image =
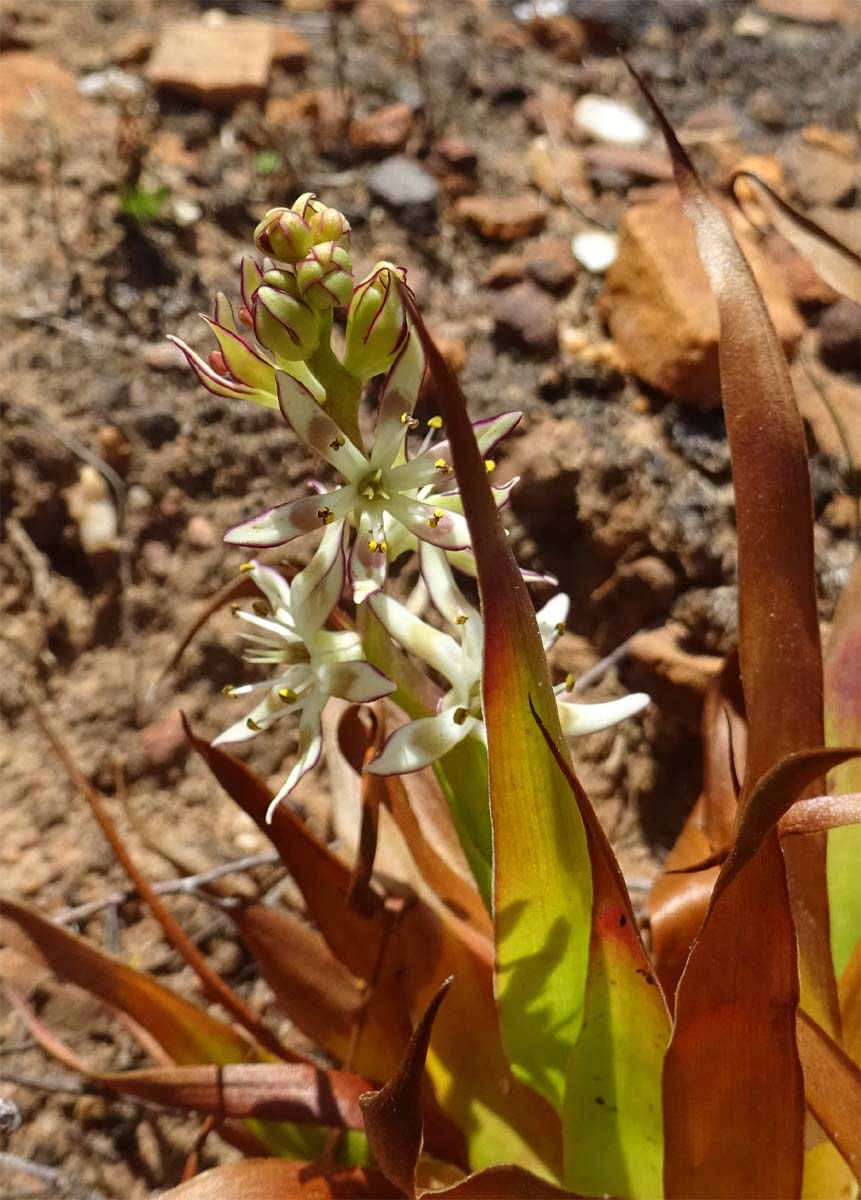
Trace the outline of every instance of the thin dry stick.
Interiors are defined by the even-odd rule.
[[[193,894],[205,885],[237,872],[273,865],[281,861],[277,852],[271,851],[238,859],[200,873],[152,883],[152,890],[159,895]],[[65,908],[53,916],[53,920],[63,924],[72,924],[86,919],[108,907],[124,903],[139,896],[137,888],[130,888],[115,891],[99,899],[73,907]]]
[[[85,799],[116,857],[158,921],[171,944],[195,970],[209,999],[222,1005],[261,1045],[281,1059],[292,1061],[293,1057],[253,1011],[216,973],[164,904],[149,882],[134,862],[108,816],[99,793],[84,777],[67,749],[50,726],[34,700],[29,698],[36,720],[60,760],[71,782]]]

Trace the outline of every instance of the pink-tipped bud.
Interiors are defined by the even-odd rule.
[[[223,354],[219,351],[212,351],[208,356],[208,361],[210,366],[214,371],[223,376],[227,375],[227,365]]]
[[[244,325],[249,328],[253,328],[253,319],[250,310],[243,303],[238,310],[238,320]]]
[[[312,246],[314,238],[309,225],[299,213],[287,208],[276,208],[269,211],[255,229],[254,238],[255,245],[263,252],[276,260],[292,264],[304,257]]]
[[[352,374],[364,380],[388,370],[407,332],[406,316],[397,283],[406,281],[403,269],[382,261],[356,288],[348,311],[346,331],[346,344],[343,365]]]
[[[277,358],[287,361],[306,360],[319,345],[320,332],[318,314],[303,300],[286,292],[264,284],[257,290],[254,311],[254,329],[258,341]]]
[[[322,310],[349,305],[353,292],[352,264],[349,253],[334,242],[328,242],[313,246],[306,258],[296,265],[296,276],[300,295],[315,309]]]

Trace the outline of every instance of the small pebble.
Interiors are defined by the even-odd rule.
[[[597,140],[622,145],[637,146],[645,143],[649,135],[649,127],[634,109],[624,102],[595,94],[586,94],[574,104],[574,121],[577,127],[588,133]]]
[[[589,271],[594,274],[603,274],[615,262],[618,252],[618,238],[616,234],[598,230],[581,233],[575,236],[572,241],[572,252],[576,260]]]

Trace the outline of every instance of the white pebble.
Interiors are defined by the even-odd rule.
[[[594,94],[586,94],[574,104],[574,123],[597,140],[621,145],[636,146],[644,144],[649,137],[649,127],[636,111],[625,102]]]
[[[578,234],[572,239],[572,252],[577,261],[593,274],[603,274],[616,259],[618,252],[618,238],[616,234],[600,231],[590,231]]]
[[[112,501],[109,489],[102,475],[91,466],[86,465],[81,468],[78,482],[66,491],[67,506],[70,514],[77,524],[81,546],[87,555],[116,548],[118,527],[116,510]]]

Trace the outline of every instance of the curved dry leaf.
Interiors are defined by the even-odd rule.
[[[357,976],[367,980],[375,970],[389,923],[381,898],[371,914],[360,914],[348,904],[350,869],[315,837],[287,804],[277,806],[270,823],[266,823],[266,814],[273,794],[251,769],[234,757],[194,735],[187,721],[183,716],[185,732],[189,742],[227,793],[254,821],[275,847],[300,890],[313,920],[337,957]]]
[[[74,984],[125,1013],[151,1034],[172,1059],[181,1064],[208,1062],[224,1063],[245,1060],[253,1050],[251,1043],[228,1025],[191,1004],[161,985],[153,978],[105,954],[83,939],[56,925],[31,909],[8,900],[0,902],[0,914],[24,933],[40,956],[59,978]]]
[[[744,211],[736,189],[736,182],[741,179],[750,188],[774,229],[784,237],[824,282],[839,293],[861,304],[861,258],[814,222],[794,209],[755,173],[740,170],[732,177],[731,188],[739,207]]]
[[[861,1071],[841,1048],[803,1010],[799,1010],[797,1026],[798,1046],[804,1073],[805,1095],[807,1103],[820,1125],[852,1170],[855,1177],[861,1179]]]
[[[402,1200],[402,1192],[390,1184],[380,1172],[362,1168],[344,1169],[324,1166],[318,1163],[287,1162],[275,1159],[247,1159],[207,1171],[161,1194],[161,1200]]]
[[[394,1075],[380,1090],[363,1094],[359,1100],[365,1121],[365,1129],[372,1152],[387,1178],[401,1188],[409,1200],[416,1200],[415,1174],[424,1134],[424,1070],[434,1019],[439,1008],[453,982],[450,976],[438,990],[415,1029],[402,1059]]]
[[[799,801],[792,805],[780,821],[779,830],[781,837],[816,833],[861,823],[861,792],[839,795],[824,795],[812,797]]]

